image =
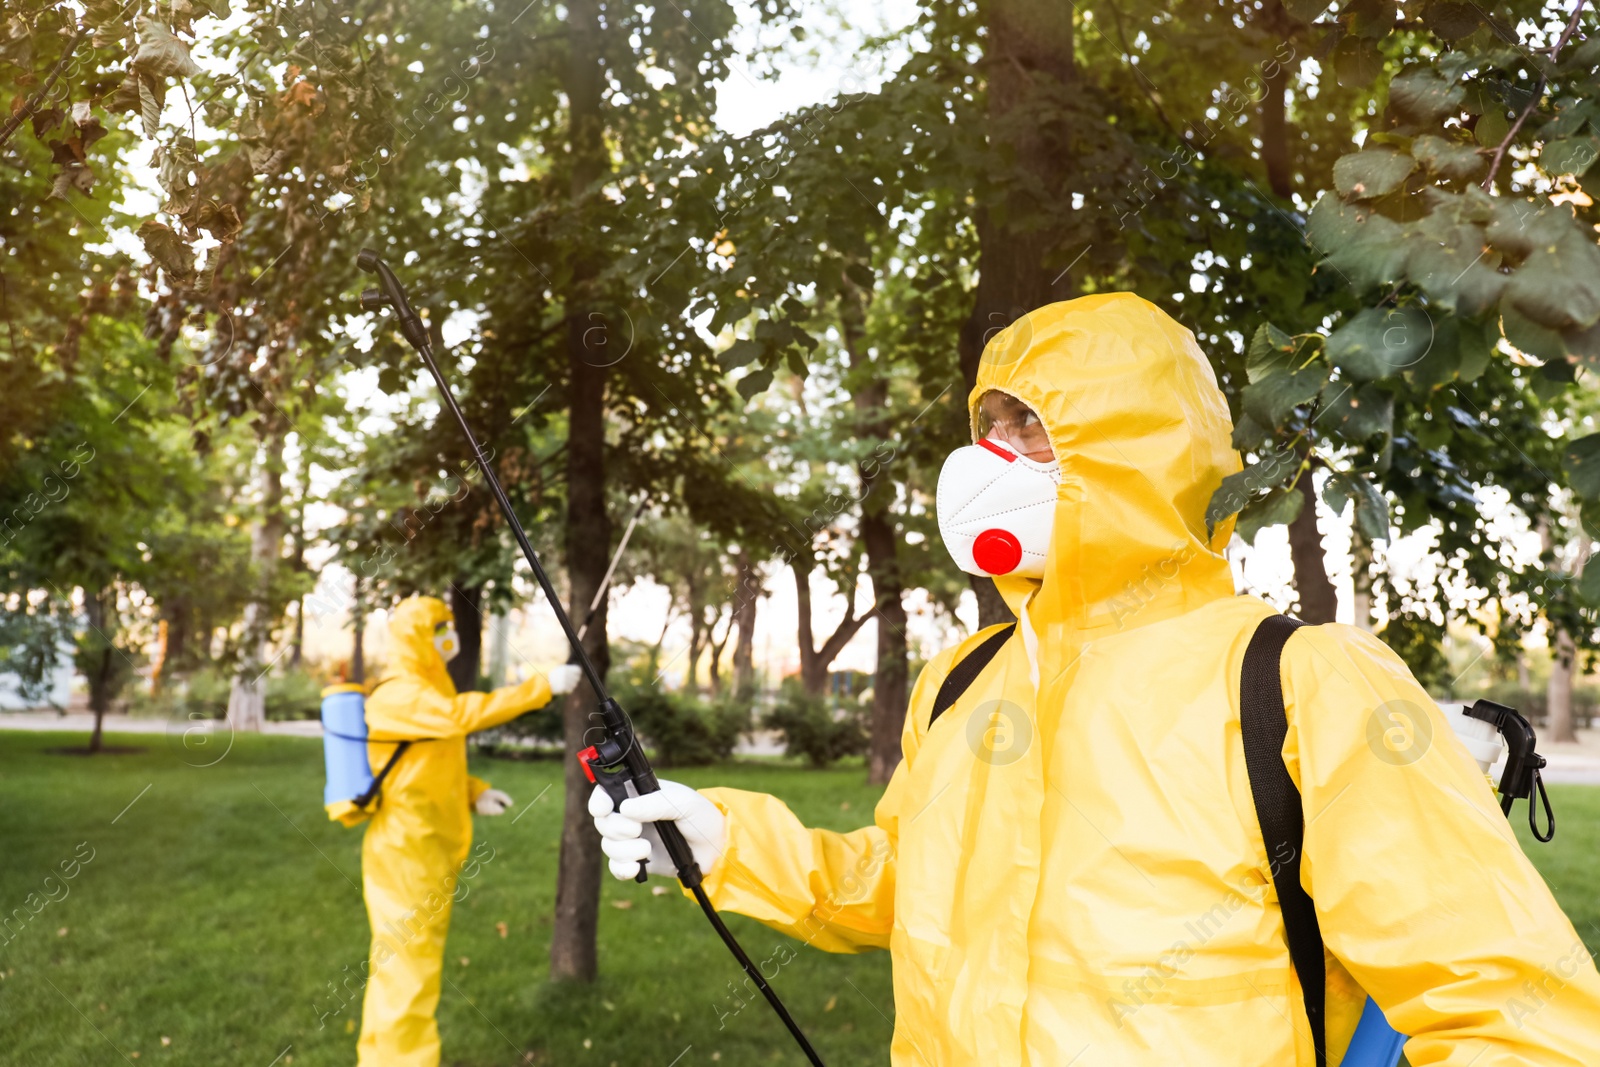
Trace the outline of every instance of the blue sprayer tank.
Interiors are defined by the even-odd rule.
[[[365,689],[362,685],[343,684],[326,687],[322,692],[321,718],[323,729],[326,781],[324,797],[325,805],[357,800],[371,788],[373,781],[368,755],[367,740],[368,733],[364,713]]]

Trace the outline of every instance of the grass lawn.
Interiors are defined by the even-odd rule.
[[[321,807],[321,742],[289,738],[240,737],[224,760],[205,768],[162,735],[118,735],[109,741],[145,747],[144,753],[88,758],[47,752],[83,736],[0,732],[0,905],[8,915],[33,893],[57,896],[23,927],[0,933],[0,1064],[33,1067],[134,1062],[207,1067],[353,1065],[360,995],[341,1008],[333,989],[365,959],[368,935],[360,888],[360,833],[328,822]],[[593,987],[556,987],[546,980],[560,816],[559,764],[472,758],[472,769],[520,802],[512,815],[475,819],[477,839],[495,849],[453,914],[440,1013],[446,1065],[597,1065],[802,1064],[806,1061],[763,1001],[732,1015],[729,983],[743,976],[692,900],[606,876],[600,930],[601,980]],[[830,1066],[886,1063],[892,1016],[888,955],[835,956],[803,949],[773,982]],[[859,767],[822,772],[754,763],[672,772],[678,781],[765,789],[782,795],[808,823],[846,829],[868,821],[876,795]],[[751,921],[730,915],[729,924],[758,963],[789,941]],[[45,885],[46,876],[77,860],[76,878]]]
[[[35,1067],[126,1062],[238,1067],[351,1065],[359,1016],[358,995],[343,1003],[334,990],[364,959],[368,934],[359,891],[359,833],[328,823],[321,809],[320,741],[240,737],[226,757],[208,768],[160,735],[121,735],[114,743],[144,746],[142,753],[90,758],[48,752],[83,737],[3,731],[0,735],[0,907],[8,915],[34,893],[55,898],[26,923],[0,934],[0,1063]],[[545,978],[560,809],[557,763],[474,759],[472,769],[518,799],[517,815],[477,820],[478,838],[495,849],[454,914],[440,1015],[447,1064],[508,1067],[524,1063],[579,1065],[803,1064],[803,1058],[762,1001],[731,1015],[730,983],[742,976],[691,901],[606,878],[600,935],[601,980],[595,987],[554,987]],[[801,950],[774,982],[831,1067],[886,1063],[892,1007],[887,954],[846,957]],[[1600,945],[1600,789],[1555,786],[1551,791],[1561,829],[1554,844],[1529,849],[1593,951]],[[774,791],[811,824],[850,829],[868,819],[875,796],[859,766],[820,772],[773,764],[741,763],[671,773],[691,785],[723,784]],[[783,939],[752,922],[731,916],[729,922],[758,962],[774,954]],[[65,862],[76,877],[45,883]]]

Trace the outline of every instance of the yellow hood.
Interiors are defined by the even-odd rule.
[[[440,623],[455,621],[451,609],[437,597],[413,596],[402,601],[392,612],[388,626],[391,640],[390,663],[385,673],[389,676],[406,675],[420,676],[434,688],[450,696],[456,692],[443,660],[433,643],[435,627]]]
[[[1234,593],[1230,569],[1222,553],[1233,531],[1231,519],[1207,535],[1205,515],[1210,497],[1225,476],[1241,469],[1238,453],[1232,448],[1230,413],[1210,365],[1191,334],[1154,305],[1130,293],[1090,296],[1045,306],[1017,320],[987,344],[969,401],[975,438],[979,401],[990,389],[1005,392],[1028,404],[1045,424],[1062,471],[1052,544],[1042,580],[999,577],[995,583],[1014,611],[1026,607],[1035,635],[1065,657],[1040,656],[1064,670],[1083,642],[1137,625],[1148,625]]]

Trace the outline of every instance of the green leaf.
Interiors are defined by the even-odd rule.
[[[1461,381],[1471,383],[1483,374],[1498,343],[1499,329],[1491,322],[1471,322],[1457,319],[1459,352],[1458,365],[1458,376]]]
[[[1270,436],[1269,431],[1258,424],[1246,413],[1242,413],[1234,428],[1231,439],[1231,445],[1235,450],[1244,451],[1253,450],[1266,443]]]
[[[740,379],[737,384],[737,390],[740,396],[747,400],[771,387],[775,372],[769,368],[755,371],[747,374]]]
[[[1600,322],[1595,325],[1581,330],[1574,329],[1563,332],[1562,337],[1563,346],[1567,352],[1591,367],[1600,362]]]
[[[1243,510],[1259,492],[1285,482],[1301,464],[1299,458],[1291,451],[1278,451],[1267,454],[1238,472],[1225,477],[1209,501],[1206,516],[1208,530],[1212,530],[1225,519]]]
[[[1491,204],[1493,215],[1487,230],[1488,239],[1495,246],[1519,257],[1528,257],[1541,248],[1557,244],[1565,234],[1573,230],[1571,211],[1512,197],[1493,197]]]
[[[1449,82],[1430,66],[1413,65],[1398,74],[1390,84],[1389,99],[1390,106],[1406,119],[1418,125],[1431,126],[1446,116],[1459,110],[1465,94],[1462,88]]]
[[[1505,296],[1515,308],[1536,322],[1556,330],[1587,327],[1600,319],[1600,249],[1592,238],[1570,227],[1557,241],[1535,250],[1513,274],[1505,289]]]
[[[1500,254],[1488,246],[1484,228],[1477,223],[1454,223],[1443,211],[1434,211],[1411,228],[1412,239],[1407,256],[1407,273],[1435,305],[1468,316],[1478,316],[1497,304],[1508,278],[1497,270],[1501,260]]]
[[[1600,604],[1600,564],[1590,566],[1586,564],[1583,568],[1576,586],[1577,595],[1589,605]]]
[[[1313,209],[1308,220],[1306,237],[1313,247],[1327,257],[1326,266],[1336,272],[1358,293],[1393,283],[1402,277],[1408,253],[1406,240],[1401,227],[1393,221],[1364,207],[1344,203],[1335,195],[1325,194]]]
[[[1433,135],[1423,135],[1415,139],[1412,145],[1411,154],[1429,172],[1447,180],[1467,181],[1479,175],[1486,169],[1487,162],[1475,145],[1455,142]]]
[[[1284,8],[1294,19],[1304,22],[1312,22],[1331,5],[1327,0],[1285,0]]]
[[[1369,89],[1382,73],[1384,61],[1383,55],[1372,40],[1354,36],[1346,36],[1334,47],[1333,64],[1336,82],[1341,87],[1357,89]]]
[[[1309,402],[1319,394],[1329,378],[1329,368],[1320,361],[1315,361],[1302,368],[1281,370],[1248,385],[1241,392],[1241,404],[1250,419],[1261,426],[1278,429],[1296,406]]]
[[[1473,4],[1462,0],[1429,0],[1422,11],[1421,17],[1424,24],[1433,34],[1446,41],[1454,41],[1470,36],[1481,24],[1481,17]]]
[[[1379,147],[1340,157],[1334,164],[1333,175],[1335,186],[1340,194],[1347,199],[1371,199],[1383,196],[1396,190],[1415,169],[1416,161],[1409,155],[1389,148]]]
[[[1523,315],[1508,302],[1501,310],[1500,325],[1506,340],[1514,347],[1543,361],[1564,361],[1567,353],[1560,333],[1536,322]]]
[[[1460,365],[1460,320],[1452,315],[1436,323],[1434,340],[1424,357],[1404,373],[1414,386],[1424,389],[1431,389],[1451,382],[1457,375]]]
[[[1247,352],[1246,370],[1249,383],[1255,383],[1288,367],[1290,357],[1294,354],[1295,346],[1293,337],[1269,323],[1263,323],[1254,334]]]
[[[1567,476],[1568,485],[1580,500],[1587,502],[1600,502],[1600,433],[1595,433],[1570,441],[1562,452],[1562,466]]]
[[[1482,114],[1473,129],[1473,135],[1478,144],[1485,148],[1496,148],[1509,132],[1511,120],[1504,105],[1495,105]]]
[[[1253,503],[1240,514],[1235,530],[1244,540],[1253,545],[1260,531],[1269,527],[1291,523],[1298,517],[1305,501],[1300,491],[1278,488],[1261,500]]]
[[[1325,400],[1317,419],[1318,424],[1353,443],[1360,444],[1381,433],[1386,436],[1392,435],[1394,416],[1394,398],[1389,392],[1369,384],[1358,389],[1349,383],[1340,383]]]
[[[1600,504],[1593,501],[1586,501],[1579,507],[1579,517],[1582,528],[1591,538],[1600,539]],[[1596,570],[1600,570],[1600,566],[1597,566]]]
[[[1331,471],[1321,497],[1333,512],[1341,515],[1347,502],[1354,502],[1356,527],[1369,542],[1388,541],[1390,524],[1387,502],[1382,493],[1367,476],[1356,472]]]
[[[1556,176],[1570,174],[1580,177],[1588,171],[1600,154],[1600,138],[1592,134],[1564,138],[1547,143],[1539,156],[1539,165],[1549,174]]]
[[[725,372],[745,366],[757,359],[764,352],[764,346],[759,342],[748,339],[738,339],[718,356],[719,367]]]
[[[1358,381],[1369,381],[1400,372],[1418,363],[1427,353],[1433,341],[1432,320],[1421,309],[1409,308],[1391,309],[1364,309],[1328,337],[1326,348],[1329,361]]]

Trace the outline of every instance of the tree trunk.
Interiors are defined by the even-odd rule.
[[[87,750],[92,754],[101,752],[103,745],[103,718],[109,708],[112,699],[111,684],[115,667],[112,657],[116,653],[107,630],[106,590],[100,590],[91,595],[86,595],[85,607],[88,620],[96,635],[104,643],[87,678],[89,689],[89,706],[94,715],[94,723]]]
[[[304,597],[299,597],[295,603],[296,611],[291,650],[290,663],[291,668],[299,668],[303,661],[304,633],[304,616],[305,604]]]
[[[565,539],[568,560],[571,610],[579,618],[598,594],[609,561],[610,525],[605,508],[605,368],[588,352],[585,334],[589,324],[579,311],[590,296],[587,288],[597,272],[593,263],[575,262],[565,301],[568,318],[567,344],[570,381]],[[565,759],[565,795],[551,955],[551,978],[590,982],[597,976],[596,940],[602,855],[586,808],[591,786],[576,759]],[[601,109],[605,76],[602,64],[598,0],[568,0],[569,52],[565,81],[570,120],[570,197],[575,204],[608,167]],[[563,734],[567,753],[576,753],[586,746],[596,695],[582,682],[566,702]],[[609,665],[607,634],[608,606],[603,599],[582,641],[587,653],[603,676]]]
[[[297,575],[306,571],[305,560],[304,499],[297,510],[292,528],[292,541],[294,548],[292,556],[292,569]],[[291,646],[290,665],[293,669],[302,666],[305,627],[304,622],[305,598],[301,596],[295,600],[296,614]],[[306,472],[302,470],[302,481]]]
[[[1572,634],[1568,630],[1552,625],[1552,664],[1547,686],[1548,731],[1552,740],[1559,742],[1577,742],[1573,697],[1576,656],[1576,645]],[[1571,571],[1571,579],[1575,584],[1587,562],[1589,541],[1585,535],[1580,540],[1580,546]],[[1548,524],[1541,523],[1541,530],[1548,548],[1551,542]]]
[[[987,9],[988,46],[982,64],[986,77],[986,105],[989,135],[988,164],[991,180],[1001,180],[1009,173],[1025,175],[1051,189],[1064,186],[1063,155],[1052,146],[1060,132],[1031,120],[1041,95],[1057,92],[1074,78],[1072,8],[1049,0],[992,0]],[[985,345],[1013,321],[1036,308],[1073,296],[1075,289],[1068,270],[1054,265],[1067,234],[1045,228],[1015,229],[997,220],[1033,214],[1028,205],[979,202],[973,216],[979,244],[979,273],[973,308],[958,337],[958,352],[965,392],[973,387]],[[988,577],[970,578],[977,600],[980,627],[1011,620],[1012,614]]]
[[[237,732],[260,732],[265,716],[265,675],[270,666],[268,659],[269,643],[274,618],[271,588],[283,547],[284,529],[282,477],[284,442],[288,427],[279,422],[267,427],[259,479],[261,516],[257,523],[252,541],[252,563],[256,573],[257,586],[255,596],[245,607],[240,647],[241,656],[232,681],[227,716],[231,728]]]
[[[1263,93],[1260,109],[1262,146],[1261,157],[1268,186],[1274,195],[1285,200],[1291,199],[1293,192],[1293,140],[1286,116],[1286,93],[1290,68],[1274,59],[1269,59],[1261,65]],[[1258,9],[1258,18],[1269,39],[1287,42],[1301,33],[1306,27],[1286,10],[1280,0],[1269,0]]]
[[[1358,527],[1352,527],[1352,562],[1353,624],[1369,632],[1374,631],[1373,605],[1372,547]]]
[[[1289,528],[1290,547],[1299,602],[1299,618],[1313,624],[1336,621],[1338,596],[1329,578],[1316,513],[1316,497],[1311,468],[1302,473],[1298,487],[1303,499],[1302,511]],[[1292,164],[1285,100],[1288,70],[1272,61],[1265,84],[1261,107],[1262,160],[1269,187],[1275,196],[1287,200],[1292,196]],[[1270,0],[1263,16],[1270,33],[1287,38],[1294,24],[1277,0]],[[1370,629],[1370,580],[1367,588],[1365,623],[1358,609],[1356,624]]]
[[[697,610],[691,613],[691,634],[686,659],[684,691],[692,694],[699,690],[698,674],[698,665],[705,643],[703,619]]]
[[[821,696],[825,692],[830,667],[844,647],[872,614],[855,615],[857,585],[854,581],[848,593],[847,614],[839,626],[818,649],[813,642],[812,601],[809,582],[812,566],[796,559],[790,564],[796,581],[798,614],[798,641],[801,664],[800,676],[803,690],[810,696]]]
[[[1547,686],[1548,729],[1550,739],[1557,742],[1577,742],[1573,710],[1573,686],[1576,651],[1574,639],[1565,629],[1555,629],[1552,645],[1552,664]]]
[[[1300,477],[1297,488],[1304,500],[1299,515],[1289,525],[1289,541],[1298,598],[1298,617],[1307,623],[1319,624],[1337,621],[1337,592],[1326,572],[1324,554],[1316,507],[1316,496],[1311,469],[1306,469]]]
[[[802,688],[807,695],[816,696],[821,695],[825,681],[827,664],[819,664],[814,642],[812,608],[812,598],[809,580],[812,568],[797,557],[790,563],[796,586],[797,614],[797,640],[800,657],[800,676]]]
[[[722,654],[733,631],[733,618],[730,612],[722,637],[719,641],[715,636],[714,627],[707,634],[708,660],[708,684],[710,693],[715,696],[721,694],[721,678],[720,663]]]
[[[1292,197],[1292,178],[1286,117],[1285,94],[1288,72],[1282,65],[1274,64],[1274,72],[1264,79],[1264,93],[1261,106],[1262,159],[1269,187],[1275,196],[1287,200]]]
[[[488,671],[489,686],[490,690],[505,685],[509,650],[509,619],[504,613],[496,612],[491,616],[489,624],[490,634],[490,647]]]
[[[461,645],[459,653],[447,666],[447,670],[458,692],[476,691],[480,689],[479,681],[482,663],[483,618],[481,607],[484,585],[464,585],[459,578],[449,588],[449,599]]]
[[[877,607],[877,658],[875,670],[868,757],[869,783],[886,784],[901,759],[901,737],[908,699],[907,620],[903,600],[903,586],[896,551],[898,534],[887,504],[889,493],[883,492],[879,508],[865,512],[861,521],[861,536],[866,546],[869,574]]]
[[[733,658],[733,681],[735,694],[746,695],[755,690],[755,677],[753,659],[753,643],[758,601],[764,592],[759,571],[746,552],[741,551],[736,560],[738,585],[734,610],[734,623],[738,627]]]
[[[352,624],[353,634],[349,681],[354,684],[361,685],[365,684],[364,634],[367,613],[362,600],[362,591],[360,575],[356,575],[353,586],[352,609]]]
[[[872,584],[877,620],[876,661],[868,752],[869,783],[886,784],[901,759],[901,737],[906,707],[908,674],[904,582],[898,555],[899,534],[894,517],[895,489],[877,464],[859,464],[861,513],[859,535],[865,549],[867,572]],[[888,438],[888,380],[878,373],[863,342],[868,297],[845,276],[840,297],[842,338],[856,382],[853,402],[858,442],[880,442]]]

